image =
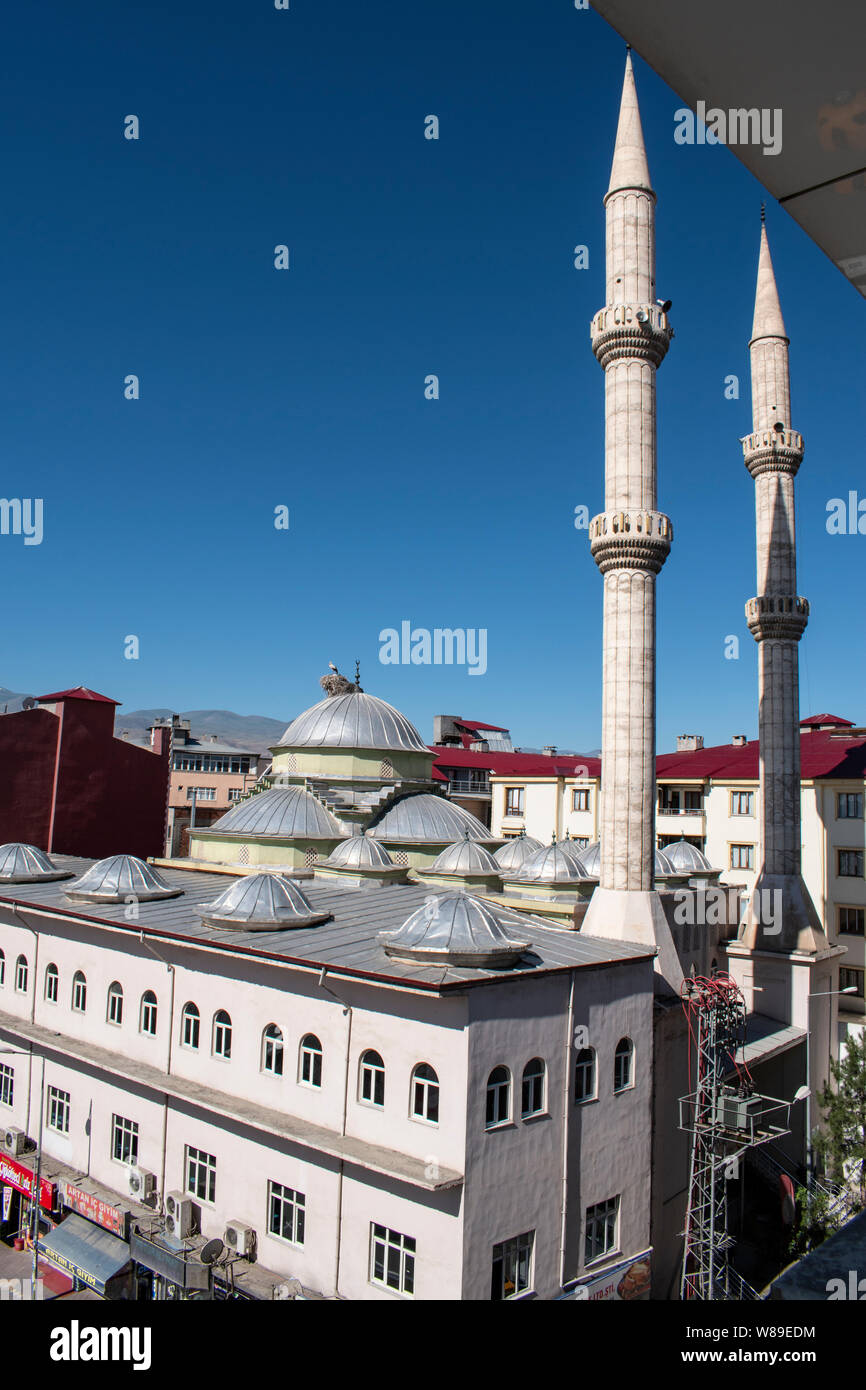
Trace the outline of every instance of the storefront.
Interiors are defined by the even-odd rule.
[[[88,1288],[109,1299],[123,1299],[131,1296],[130,1264],[130,1248],[128,1243],[80,1215],[71,1214],[48,1234],[40,1238],[39,1251],[48,1262],[74,1279],[76,1288]]]
[[[155,1301],[180,1301],[207,1299],[211,1297],[211,1268],[196,1258],[184,1258],[185,1250],[174,1251],[134,1230],[130,1237],[130,1253],[136,1267],[137,1297]]]
[[[19,1238],[28,1239],[32,1231],[32,1204],[36,1186],[35,1173],[25,1165],[5,1155],[0,1155],[0,1233],[5,1241],[12,1242]],[[45,1214],[54,1212],[57,1205],[57,1185],[51,1180],[40,1177],[39,1186],[39,1206]],[[50,1223],[41,1217],[40,1231],[47,1230]]]

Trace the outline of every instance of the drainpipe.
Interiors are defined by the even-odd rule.
[[[319,987],[340,1004],[344,1015],[347,1019],[347,1029],[345,1051],[344,1089],[340,1137],[345,1137],[347,1117],[351,1039],[353,1015],[352,1007],[337,995],[324,983],[328,969],[323,967],[318,980]],[[335,1296],[339,1298],[339,1284],[340,1266],[344,1161],[342,1156],[339,1161],[338,1178],[335,1265]]]
[[[53,841],[59,777],[64,718],[65,712],[65,701],[60,701],[60,708],[54,770],[51,797],[47,843],[47,852],[51,853],[54,848]]]
[[[568,1183],[568,1162],[571,1110],[570,1097],[574,1024],[574,1000],[576,972],[571,970],[564,1055],[563,1099],[562,1110],[562,1168],[561,1193],[560,1271],[560,1288],[564,1288],[565,1278]]]

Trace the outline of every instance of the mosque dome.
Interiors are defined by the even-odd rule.
[[[561,844],[555,843],[541,848],[533,853],[512,876],[515,880],[547,884],[565,884],[587,879],[589,876],[581,860],[577,859],[573,853],[567,853]]]
[[[508,935],[494,909],[481,899],[461,891],[430,896],[421,907],[411,914],[397,931],[381,934],[378,940],[390,957],[420,964],[447,964],[477,968],[515,965],[532,944],[526,940],[516,940]]]
[[[171,887],[153,867],[135,856],[117,855],[96,862],[79,878],[69,885],[65,891],[68,896],[98,903],[120,903],[131,897],[139,901],[147,901],[170,898],[182,895],[183,889]]]
[[[430,867],[429,872],[470,875],[501,875],[501,868],[494,856],[482,845],[470,839],[467,832],[462,839],[452,844],[441,852]]]
[[[0,846],[0,883],[14,883],[45,882],[74,877],[73,871],[58,869],[45,852],[35,846],[18,842],[14,842]]]
[[[665,847],[664,856],[671,866],[674,872],[681,875],[687,874],[713,872],[711,863],[701,850],[686,840],[682,839]]]
[[[264,872],[239,879],[211,902],[198,905],[197,910],[206,925],[250,931],[271,931],[310,926],[331,919],[331,913],[317,912],[297,885],[280,875]]]
[[[667,857],[667,852],[656,849],[654,859],[654,871],[655,877],[680,876],[678,872],[674,867]]]
[[[390,841],[429,842],[451,845],[468,833],[470,839],[488,843],[494,838],[481,822],[457,804],[436,793],[409,793],[388,806],[378,821],[369,827],[369,833],[379,839]]]
[[[370,837],[363,835],[355,835],[344,840],[335,848],[324,864],[349,869],[391,869],[395,867],[394,862],[385,847]]]
[[[557,842],[559,849],[567,856],[572,858],[579,866],[581,870],[585,870],[581,847],[574,841],[567,838]]]
[[[520,868],[525,861],[537,850],[542,848],[541,842],[522,833],[518,836],[511,838],[495,852],[493,856],[498,866],[499,871],[507,876]]]
[[[300,748],[333,748],[422,753],[432,756],[417,730],[401,713],[381,699],[362,691],[358,690],[347,693],[330,695],[298,716],[288,727],[280,740],[279,747]]]
[[[277,787],[258,793],[234,807],[214,822],[208,829],[215,832],[252,836],[263,836],[281,839],[341,839],[343,832],[334,817],[314,796],[299,786]]]
[[[600,874],[601,860],[601,850],[600,841],[596,840],[581,850],[580,855],[581,862],[587,875],[593,878],[598,878]]]

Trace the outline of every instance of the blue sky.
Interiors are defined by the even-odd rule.
[[[591,749],[600,743],[602,585],[573,508],[602,509],[604,378],[590,351],[588,323],[604,297],[604,207],[624,60],[623,43],[597,16],[565,1],[441,0],[435,6],[295,0],[287,13],[262,0],[176,0],[139,6],[50,2],[9,12],[0,89],[4,184],[0,245],[4,275],[0,401],[4,496],[44,498],[44,542],[0,535],[5,604],[1,686],[38,693],[81,682],[136,707],[221,707],[287,719],[319,698],[318,679],[331,660],[349,672],[360,657],[364,687],[397,705],[430,737],[433,714],[446,711],[510,726],[518,743]],[[748,354],[762,189],[725,147],[676,145],[673,136],[678,97],[638,58],[635,72],[656,193],[659,295],[672,298],[676,339],[659,375],[659,506],[674,519],[675,545],[658,584],[658,749],[688,730],[715,742],[756,729],[756,654],[742,611],[755,588],[754,493],[738,441],[750,428]],[[798,482],[799,586],[813,606],[801,653],[802,708],[866,721],[861,615],[865,537],[826,534],[827,499],[866,487],[862,465],[862,300],[772,199],[767,217],[792,354],[793,422],[807,440]],[[378,633],[407,619],[416,627],[486,628],[487,674],[454,667],[380,665]],[[290,246],[291,270],[274,270],[274,246]],[[141,399],[123,399],[126,374],[140,376]],[[122,138],[127,114],[140,117],[140,140]],[[427,374],[440,376],[440,400],[423,399]],[[740,660],[724,660],[726,635],[740,636]],[[589,246],[589,269],[573,269],[574,245]],[[727,374],[740,376],[740,400],[724,399]],[[424,139],[426,115],[440,117],[440,140]],[[127,634],[140,638],[139,660],[123,658]],[[289,507],[289,530],[273,528],[275,506]]]

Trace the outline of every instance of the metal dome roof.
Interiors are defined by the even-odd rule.
[[[596,840],[580,851],[581,862],[587,874],[591,877],[598,878],[600,874],[601,860],[601,850],[600,841]]]
[[[414,726],[398,711],[384,701],[363,691],[327,697],[297,717],[287,728],[280,741],[280,747],[366,749],[430,753]]]
[[[656,877],[674,876],[678,876],[677,872],[667,857],[667,853],[657,849],[654,856],[654,872]]]
[[[373,838],[363,835],[356,835],[342,841],[333,851],[324,864],[353,869],[365,869],[394,868],[394,861],[386,849]]]
[[[510,839],[496,851],[493,856],[498,866],[500,871],[512,872],[520,868],[525,861],[537,850],[542,848],[541,842],[522,833]]]
[[[11,883],[43,882],[75,877],[72,871],[58,869],[45,852],[35,846],[18,842],[13,842],[0,846],[0,882]]]
[[[467,830],[471,840],[490,843],[493,838],[487,828],[475,817],[458,805],[435,793],[409,793],[390,805],[369,829],[370,834],[379,839],[390,841],[430,842],[450,845],[462,837]]]
[[[220,895],[209,903],[199,904],[196,909],[207,925],[250,931],[271,931],[303,927],[330,920],[332,914],[317,912],[297,885],[280,875],[265,872],[249,876],[236,881]]]
[[[170,887],[154,868],[139,858],[127,855],[116,855],[96,862],[80,877],[65,889],[67,896],[95,902],[122,902],[131,897],[141,902],[174,897],[182,895],[183,889]]]
[[[587,879],[589,876],[580,860],[573,854],[566,853],[561,844],[553,844],[536,850],[512,876],[516,880],[541,883],[571,883]]]
[[[681,874],[713,872],[711,863],[701,850],[686,840],[682,839],[673,844],[666,846],[663,855],[672,867],[675,873]]]
[[[334,817],[314,796],[299,786],[275,787],[257,794],[233,808],[214,822],[208,829],[232,834],[263,836],[283,839],[300,838],[317,838],[338,839],[343,837],[343,832]]]
[[[379,940],[388,955],[400,959],[426,964],[449,964],[473,967],[509,966],[517,963],[532,944],[526,940],[516,940],[508,935],[494,909],[484,901],[463,892],[450,892],[440,895],[430,895],[396,932],[381,933]]]
[[[492,854],[483,846],[469,839],[467,832],[462,840],[455,842],[442,851],[430,867],[430,872],[438,872],[471,875],[501,875],[501,868]]]
[[[584,862],[582,856],[582,849],[569,837],[557,842],[557,846],[566,856],[570,857],[577,862],[582,870],[585,870]]]

